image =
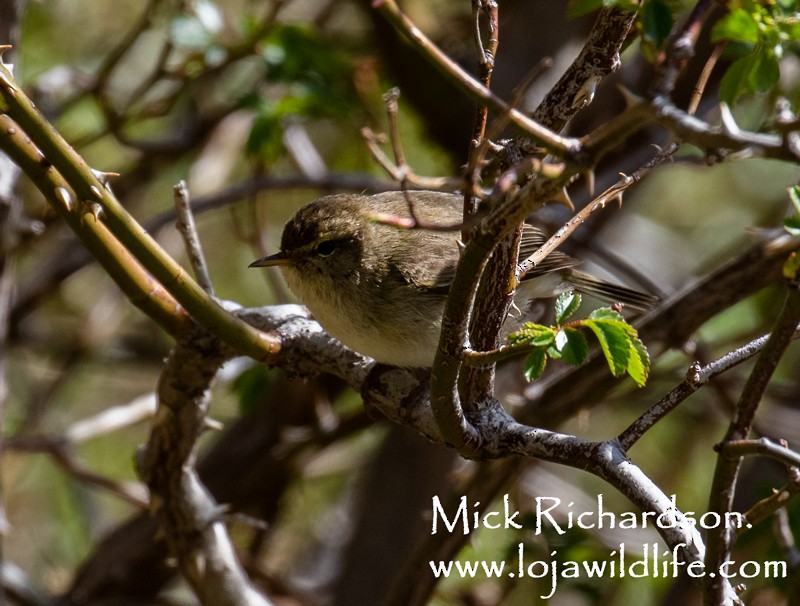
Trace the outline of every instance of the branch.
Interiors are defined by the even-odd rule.
[[[780,234],[754,245],[671,298],[641,320],[638,331],[654,358],[669,346],[679,346],[705,322],[716,314],[764,287],[780,275],[780,267],[788,253],[800,247],[800,240],[790,237],[781,230]],[[554,428],[591,403],[600,403],[618,383],[609,377],[607,363],[598,357],[579,369],[564,367],[563,371],[542,380],[517,418],[531,425],[542,424]],[[424,605],[436,583],[432,580],[420,580],[415,562],[425,563],[431,559],[453,559],[467,539],[467,535],[438,534],[427,536],[421,540],[409,565],[396,580],[393,606]],[[502,490],[506,489],[523,468],[513,457],[480,466],[463,491],[471,502],[481,502],[479,509],[482,513]],[[423,435],[436,436],[436,422],[422,405],[413,408],[411,393],[420,386],[407,378],[408,387],[402,392],[409,397],[401,401],[394,418],[398,421],[417,428],[427,421],[428,433],[421,429]],[[371,398],[386,413],[384,404],[392,400],[386,397],[382,400],[372,391],[364,389],[365,402]],[[372,377],[374,384],[380,384],[376,377]],[[412,423],[419,418],[420,424]]]
[[[211,606],[268,606],[272,603],[259,593],[250,583],[235,555],[235,551],[221,518],[222,511],[199,480],[195,467],[197,442],[206,425],[206,415],[210,399],[210,385],[226,356],[215,339],[205,334],[199,334],[178,343],[169,357],[160,377],[158,388],[159,405],[147,445],[139,454],[138,465],[140,474],[151,490],[152,510],[159,520],[167,542],[183,575],[191,585],[201,603]]]
[[[743,515],[748,523],[737,529],[737,534],[740,535],[760,523],[772,516],[781,512],[786,512],[786,506],[789,500],[800,492],[800,474],[796,468],[790,468],[790,479],[788,483],[776,490],[768,497],[757,502]]]
[[[509,121],[547,150],[562,157],[569,156],[579,148],[578,139],[562,137],[540,125],[509,105],[472,77],[458,65],[421,32],[407,16],[401,12],[394,0],[374,0],[373,5],[391,24],[403,36],[407,39],[418,52],[436,68],[456,84],[473,100],[480,105],[485,105],[499,114],[508,116]]]
[[[695,363],[687,370],[686,378],[629,426],[617,438],[623,450],[627,451],[650,429],[665,416],[696,391],[715,377],[740,364],[761,352],[770,335],[764,335],[702,367]],[[792,338],[800,338],[800,330],[796,330]]]
[[[669,498],[645,475],[614,442],[590,442],[565,434],[523,425],[514,421],[496,402],[485,405],[479,418],[472,419],[482,438],[481,456],[485,458],[507,457],[514,454],[558,463],[587,471],[609,482],[644,511],[653,512],[675,522],[658,529],[668,546],[682,553],[685,563],[702,561],[704,550],[702,539],[693,524],[688,521]],[[377,369],[361,390],[366,403],[376,405],[395,422],[414,427],[430,439],[446,443],[446,435],[439,431],[433,412],[427,405],[425,391],[420,389],[411,381],[398,381],[404,377],[399,369]],[[393,390],[388,394],[384,391],[390,384]]]
[[[749,440],[733,440],[722,443],[718,445],[717,450],[724,456],[730,458],[741,458],[748,456],[760,455],[769,457],[782,463],[788,467],[800,467],[800,454],[784,445],[780,445],[765,437]]]
[[[587,39],[579,55],[545,97],[532,115],[534,120],[558,133],[577,112],[592,101],[595,89],[606,76],[618,70],[621,65],[619,53],[635,21],[637,12],[623,10],[617,7],[604,7],[600,12]]]
[[[0,115],[0,149],[6,152],[36,185],[50,204],[76,234],[84,245],[134,304],[172,335],[180,334],[188,328],[188,317],[171,295],[143,269],[137,261],[114,237],[105,225],[97,219],[91,208],[77,202],[68,183],[48,163],[41,152],[34,146],[19,126],[8,115]]]
[[[800,320],[800,287],[795,276],[788,284],[789,288],[784,307],[742,390],[734,415],[723,442],[745,440],[749,435],[758,405],[777,365],[798,327]],[[736,479],[741,462],[741,457],[727,457],[723,449],[718,458],[710,494],[708,510],[723,515],[732,510]],[[714,571],[730,556],[734,537],[727,528],[709,529],[706,568]],[[706,599],[719,604],[727,603],[725,585],[717,578],[706,578],[704,588]]]
[[[375,133],[368,127],[361,128],[361,134],[373,158],[384,171],[401,186],[393,185],[381,190],[386,191],[393,189],[406,189],[409,185],[419,189],[442,191],[453,191],[461,185],[461,180],[447,177],[425,177],[416,174],[410,166],[405,163],[402,153],[398,154],[398,150],[402,149],[399,142],[399,132],[391,130],[390,138],[398,161],[394,162],[380,149],[379,144],[385,142],[385,138]]]
[[[7,106],[7,112],[41,151],[45,163],[51,163],[69,185],[69,191],[74,192],[75,199],[65,200],[55,209],[71,218],[70,227],[79,232],[86,221],[101,226],[101,212],[109,233],[141,263],[197,321],[247,355],[259,360],[273,359],[280,346],[276,340],[239,321],[220,306],[204,291],[189,276],[128,213],[80,157],[42,116],[21,89],[17,86],[5,65],[0,65],[0,95]],[[38,170],[28,167],[34,175],[46,178],[55,171],[46,170],[43,176],[41,163]],[[39,189],[52,202],[55,190],[45,186]],[[10,138],[3,138],[20,147],[23,143]],[[107,242],[102,245],[99,250],[117,245]]]
[[[622,179],[608,189],[577,213],[549,238],[547,242],[529,257],[521,262],[519,266],[519,280],[523,277],[557,248],[581,225],[588,219],[590,215],[599,210],[605,208],[606,204],[616,199],[621,206],[623,193],[634,184],[639,182],[648,172],[670,157],[677,151],[677,145],[672,144],[660,152],[653,159],[630,176],[622,175]]]
[[[331,173],[318,178],[301,175],[276,176],[270,175],[255,175],[215,193],[195,198],[192,204],[195,214],[201,213],[228,206],[262,191],[273,190],[308,189],[326,192],[341,190],[360,192],[367,190],[375,192],[400,189],[396,183],[378,180],[369,175],[354,173]],[[13,323],[18,323],[21,319],[35,310],[39,301],[62,281],[88,263],[93,258],[80,248],[74,248],[69,256],[64,256],[40,269],[35,284],[28,283],[20,286],[11,314]],[[172,208],[143,222],[146,231],[154,233],[176,220],[176,212]]]
[[[7,439],[3,445],[3,450],[32,453],[45,453],[49,455],[54,463],[68,475],[86,484],[106,491],[139,508],[145,509],[149,504],[147,492],[141,484],[116,480],[97,473],[80,463],[73,457],[69,447],[71,445],[69,441],[58,436],[52,437],[36,437]]]
[[[687,18],[681,27],[676,27],[671,33],[664,50],[658,59],[657,74],[653,88],[656,95],[668,97],[673,92],[678,78],[690,59],[694,56],[694,49],[703,26],[709,16],[714,3],[707,0],[698,0]]]
[[[472,5],[473,29],[473,37],[478,57],[478,79],[482,86],[489,91],[499,42],[499,8],[496,0],[473,0]],[[475,149],[484,139],[488,114],[488,108],[484,103],[477,106],[471,144]],[[487,14],[489,36],[488,43],[484,46],[481,28],[481,14]]]
[[[798,162],[800,156],[790,143],[792,137],[774,134],[751,132],[740,129],[733,121],[728,108],[722,104],[720,109],[724,119],[721,126],[712,126],[701,120],[678,108],[667,97],[656,97],[645,107],[651,119],[666,128],[686,142],[691,143],[706,151],[723,151],[745,152],[767,158]]]
[[[189,197],[188,188],[185,181],[181,180],[173,189],[173,195],[177,218],[177,227],[183,238],[186,251],[198,283],[203,290],[213,297],[214,290],[198,233],[196,227]]]

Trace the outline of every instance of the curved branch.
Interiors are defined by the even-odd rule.
[[[148,443],[138,458],[140,474],[151,490],[151,508],[159,520],[167,542],[184,576],[192,586],[201,603],[211,606],[270,606],[271,602],[253,588],[235,555],[235,551],[221,518],[222,511],[198,478],[195,466],[198,439],[204,430],[210,397],[210,385],[226,356],[216,340],[203,332],[179,343],[171,353],[162,372],[157,390],[159,403]]]
[[[406,15],[401,12],[394,0],[378,0],[372,4],[406,39],[410,41],[416,50],[436,68],[456,84],[473,100],[480,105],[485,105],[500,114],[507,117],[509,121],[547,150],[561,157],[567,157],[579,149],[578,139],[562,137],[541,125],[509,105],[476,80],[437,47],[431,40],[426,37]]]

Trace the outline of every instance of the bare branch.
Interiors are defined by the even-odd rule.
[[[183,238],[187,254],[199,285],[207,293],[213,297],[215,292],[212,283],[192,212],[188,189],[185,181],[181,180],[178,184],[174,186],[173,197],[178,220],[176,225]]]
[[[764,335],[702,367],[695,363],[687,371],[686,378],[620,434],[617,439],[624,451],[628,450],[651,428],[660,420],[701,387],[719,375],[760,353],[770,336]],[[793,339],[800,338],[800,329],[793,334]]]
[[[533,138],[539,145],[560,156],[567,156],[579,148],[578,140],[562,137],[543,127],[523,114],[509,106],[479,82],[475,80],[427,38],[399,8],[393,0],[380,0],[373,3],[374,7],[381,12],[398,31],[412,43],[415,49],[419,52],[438,69],[460,86],[470,97],[480,104],[484,104],[500,114],[507,114],[511,123]]]
[[[790,283],[784,307],[748,378],[737,403],[736,410],[723,442],[747,439],[750,432],[756,411],[772,374],[798,327],[800,320],[800,290],[796,279]],[[723,450],[718,458],[710,494],[708,510],[722,515],[732,510],[736,479],[741,462],[741,457],[728,457]],[[735,539],[728,528],[716,528],[709,531],[706,565],[709,570],[716,569],[729,557]],[[726,602],[726,585],[716,578],[705,579],[704,591],[707,598],[721,604]]]
[[[420,189],[452,192],[462,185],[460,180],[448,177],[425,177],[417,175],[409,165],[397,165],[390,160],[388,156],[378,146],[386,140],[366,126],[360,131],[371,154],[376,161],[389,175],[392,179],[401,184],[405,183]],[[392,186],[386,189],[403,189],[402,185],[398,186]]]
[[[619,53],[635,21],[637,13],[633,11],[626,11],[616,7],[604,7],[600,12],[587,40],[578,56],[558,82],[548,93],[532,115],[534,120],[557,132],[561,130],[576,113],[592,101],[595,89],[605,77],[619,69],[620,63]]]
[[[800,467],[800,454],[784,445],[778,444],[764,436],[758,439],[744,440],[734,440],[723,442],[718,445],[717,449],[723,456],[731,458],[741,458],[748,456],[760,455],[769,457],[780,462],[789,467]]]
[[[159,406],[147,446],[141,453],[138,461],[140,473],[152,492],[152,511],[158,516],[168,544],[177,560],[182,573],[191,585],[202,604],[218,606],[267,606],[272,603],[253,587],[235,556],[235,551],[221,518],[221,510],[199,480],[195,469],[197,442],[205,427],[205,420],[210,398],[210,384],[225,357],[215,339],[200,333],[191,340],[176,346],[163,369],[158,388]]]
[[[737,534],[741,535],[765,520],[774,515],[779,515],[781,511],[786,512],[786,506],[790,499],[800,493],[800,475],[797,469],[790,469],[790,481],[786,484],[778,489],[773,491],[772,495],[755,503],[744,515],[748,523],[737,529]]]

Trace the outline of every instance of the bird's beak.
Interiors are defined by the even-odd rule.
[[[291,262],[290,258],[283,252],[279,252],[274,254],[257,260],[251,263],[248,267],[267,267],[274,266],[289,265]]]

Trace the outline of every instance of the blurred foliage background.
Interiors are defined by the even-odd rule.
[[[395,189],[367,152],[360,129],[386,130],[382,96],[391,86],[400,86],[400,128],[409,164],[421,175],[455,175],[465,161],[473,107],[405,46],[365,1],[222,1],[45,0],[26,4],[14,53],[15,75],[43,111],[95,169],[119,174],[110,184],[124,204],[184,266],[183,246],[172,225],[172,185],[184,178],[188,183],[217,296],[249,307],[293,300],[277,274],[246,269],[249,262],[276,249],[283,223],[298,206],[326,192]],[[64,603],[194,603],[152,544],[133,463],[137,446],[145,441],[154,388],[170,340],[126,300],[23,178],[18,186],[26,214],[36,226],[15,252],[15,295],[10,313],[2,458],[5,566],[18,566],[41,596],[60,596]],[[301,381],[239,359],[226,368],[216,387],[212,416],[226,424],[225,432],[206,436],[204,480],[237,510],[266,521],[264,528],[235,518],[230,527],[250,573],[282,604],[373,604],[403,563],[411,542],[429,531],[430,498],[457,486],[477,463],[461,461],[407,431],[368,417],[357,395],[330,377]],[[609,209],[569,243],[589,264],[666,298],[746,248],[756,230],[779,227],[788,207],[786,188],[800,177],[797,165],[753,158],[707,165],[699,150],[682,149],[676,158],[627,194],[621,210]],[[686,511],[704,511],[717,443],[750,365],[746,363],[691,398],[634,448],[637,463]],[[782,299],[776,285],[737,304],[707,323],[685,349],[660,356],[644,390],[622,380],[611,398],[588,405],[561,429],[594,439],[614,435],[681,379],[694,358],[707,361],[768,330]],[[531,90],[524,103],[530,110],[578,51],[592,15],[567,20],[565,2],[503,2],[495,90],[505,97],[542,56],[553,56],[556,64]],[[566,559],[604,558],[623,541],[657,542],[655,532],[535,536],[527,531],[477,532],[461,556],[513,560],[520,542],[534,559],[555,550]],[[699,599],[687,582],[669,579],[579,580],[563,583],[548,604],[692,604]],[[609,508],[627,512],[631,505],[589,474],[522,460],[519,481],[507,489],[519,510],[529,510],[536,495],[550,495],[588,508],[602,492]],[[759,431],[800,444],[800,352],[794,347],[785,358],[759,418]],[[548,580],[450,579],[441,585],[432,604],[527,604],[548,591]],[[405,3],[415,22],[465,65],[473,64],[469,2]],[[650,69],[636,40],[623,55],[623,70],[601,86],[596,102],[571,127],[577,133],[603,121],[623,104],[616,83],[638,92]],[[639,166],[649,145],[667,141],[655,128],[606,159],[598,172],[598,189]],[[761,462],[747,466],[742,482],[751,503],[784,482],[779,466]],[[741,125],[757,129],[770,119],[776,91],[746,95],[733,109]],[[766,524],[747,534],[737,555],[743,559],[781,559]],[[797,106],[800,64],[795,53],[781,57],[779,92]],[[755,578],[747,583],[761,604],[784,604],[788,583]],[[516,365],[501,374],[510,407],[518,406],[527,387]],[[546,208],[536,219],[553,229],[569,216],[565,208]],[[701,115],[713,121],[718,101],[710,94],[701,106]],[[572,193],[577,205],[589,199],[585,184],[579,182]],[[793,501],[788,510],[795,530],[800,512]],[[133,563],[135,552],[160,564]],[[104,412],[117,413],[109,427]]]

